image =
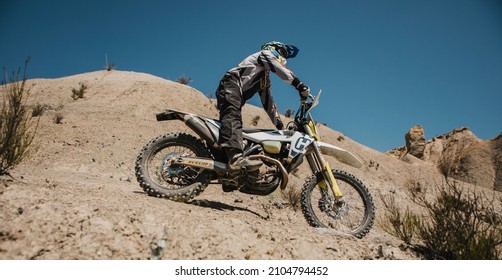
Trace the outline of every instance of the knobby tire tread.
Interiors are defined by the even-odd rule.
[[[375,207],[374,202],[366,186],[356,177],[342,170],[333,169],[332,171],[336,180],[341,180],[347,183],[357,191],[362,197],[365,209],[364,220],[363,226],[352,232],[347,232],[347,233],[361,239],[369,232],[373,225],[375,217]],[[311,194],[315,187],[316,188],[321,176],[315,174],[306,180],[302,189],[301,198],[301,206],[303,214],[310,226],[317,227],[324,227],[318,220],[318,219],[313,211],[311,199]]]
[[[199,157],[209,157],[210,154],[203,142],[199,139],[189,134],[181,133],[171,133],[159,136],[147,143],[137,156],[135,164],[135,173],[138,182],[144,191],[150,196],[169,199],[170,200],[182,202],[187,202],[199,194],[207,187],[208,183],[207,178],[202,178],[201,182],[196,182],[190,185],[176,189],[167,189],[155,183],[150,178],[145,166],[150,156],[157,151],[170,144],[179,144],[183,146],[188,147]]]

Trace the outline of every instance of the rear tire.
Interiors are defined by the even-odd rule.
[[[191,135],[182,133],[172,133],[157,137],[149,142],[141,151],[137,157],[135,165],[136,178],[143,190],[150,196],[161,197],[176,201],[186,202],[198,195],[206,188],[209,182],[208,172],[201,168],[170,166],[169,159],[176,156],[204,157],[208,157],[211,155],[202,141]]]
[[[332,170],[338,186],[343,194],[343,201],[339,203],[334,202],[332,191],[324,192],[318,185],[323,178],[321,174],[314,175],[307,180],[303,187],[301,197],[301,205],[304,216],[310,225],[314,227],[332,228],[339,232],[349,234],[361,238],[367,234],[371,228],[373,224],[375,216],[375,208],[373,200],[366,186],[358,179],[352,175],[344,171],[338,170]]]

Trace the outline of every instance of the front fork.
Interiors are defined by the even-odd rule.
[[[314,174],[320,172],[323,176],[323,180],[319,182],[320,188],[326,191],[330,188],[334,194],[335,198],[341,198],[343,195],[338,186],[335,179],[330,166],[328,162],[324,159],[316,142],[315,141],[311,144],[313,152],[306,155],[307,160]]]

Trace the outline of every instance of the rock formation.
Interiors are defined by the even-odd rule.
[[[409,132],[405,135],[406,141],[406,147],[399,147],[386,153],[409,163],[408,155],[410,154],[422,160],[433,164],[446,176],[469,183],[488,188],[502,191],[502,133],[496,138],[489,140],[481,140],[467,127],[458,128],[450,132],[433,138],[429,141],[425,142],[423,128],[417,125],[411,128]]]
[[[419,125],[414,125],[405,136],[407,152],[408,153],[416,157],[421,159],[423,156],[426,144],[423,127]]]

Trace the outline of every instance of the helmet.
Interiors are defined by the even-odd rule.
[[[299,50],[297,47],[290,45],[286,45],[280,42],[275,41],[271,41],[262,45],[261,50],[268,50],[277,52],[279,55],[286,59],[293,58],[296,56]]]

